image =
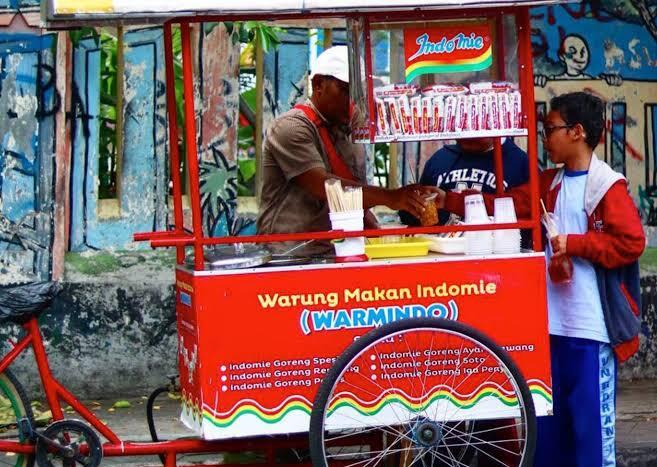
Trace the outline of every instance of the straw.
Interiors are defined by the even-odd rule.
[[[409,172],[409,177],[411,184],[415,184],[416,183],[415,174],[413,170],[412,171],[412,167],[408,158],[405,158],[406,164],[407,164],[407,168]]]
[[[540,201],[543,211],[543,222],[548,233],[548,238],[553,238],[559,234],[557,226],[556,226],[553,218],[551,218],[548,212],[542,199]]]

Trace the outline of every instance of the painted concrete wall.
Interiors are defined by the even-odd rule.
[[[130,30],[125,33],[124,118],[122,169],[120,176],[120,200],[98,200],[99,78],[100,50],[94,38],[84,39],[75,47],[73,60],[74,112],[74,127],[71,192],[70,251],[132,249],[146,246],[132,243],[132,233],[164,229],[174,221],[167,205],[169,172],[168,161],[169,142],[167,129],[166,96],[162,29],[158,27]],[[234,226],[244,226],[250,222],[236,219],[237,139],[239,49],[222,24],[205,24],[194,29],[196,84],[197,135],[204,232],[208,235],[224,235]]]
[[[69,258],[63,291],[57,298],[52,307],[41,315],[40,326],[54,375],[78,396],[84,398],[119,397],[130,395],[147,395],[154,389],[168,383],[167,375],[177,374],[176,361],[177,338],[174,309],[173,274],[173,255],[163,251],[153,252],[148,251],[117,254],[104,253],[93,255],[86,253],[74,254]],[[25,386],[29,399],[34,400],[42,397],[40,382],[31,352],[26,352],[10,368]],[[4,323],[0,332],[0,350],[4,355],[9,349],[8,342],[19,337],[20,328]]]
[[[252,220],[239,219],[236,215],[237,200],[237,126],[239,111],[239,48],[222,23],[204,23],[198,34],[199,63],[198,86],[198,98],[200,119],[199,132],[200,184],[204,232],[211,236],[224,236],[230,233],[239,233],[241,229],[253,224]]]
[[[126,248],[132,244],[132,233],[162,229],[166,226],[167,163],[167,141],[163,46],[163,35],[160,28],[127,31],[124,36],[125,45],[124,104],[124,147],[120,180],[119,200],[98,200],[100,84],[100,48],[94,38],[84,39],[77,44],[73,52],[73,149],[71,168],[71,203],[70,250],[75,251]],[[102,205],[110,205],[104,211]]]
[[[55,115],[60,109],[61,99],[55,88],[56,71],[54,61],[56,36],[52,34],[0,34],[0,122],[0,281],[13,281],[31,277],[48,278],[51,270],[52,216],[54,205],[55,158]]]
[[[536,8],[532,10],[536,101],[539,111],[543,111],[552,96],[566,92],[586,90],[597,95],[606,102],[607,133],[595,153],[628,177],[632,194],[640,207],[645,223],[657,226],[657,214],[654,209],[657,193],[657,37],[656,11],[657,3],[651,0],[630,2],[616,1],[586,2],[579,4]],[[540,154],[541,160],[546,160],[545,154]]]

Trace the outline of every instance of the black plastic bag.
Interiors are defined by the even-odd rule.
[[[59,293],[63,289],[59,282],[33,282],[23,284],[0,286],[0,322],[11,321],[21,323],[26,321],[32,316],[36,316],[44,310],[49,307],[52,301]]]

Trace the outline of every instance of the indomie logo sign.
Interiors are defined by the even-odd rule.
[[[418,50],[409,60],[413,60],[422,55],[426,55],[446,53],[450,53],[456,50],[472,50],[470,49],[481,50],[484,46],[484,40],[482,36],[477,36],[472,32],[469,37],[461,33],[448,41],[444,35],[440,42],[434,43],[429,40],[429,35],[424,33],[415,40],[419,46]]]
[[[479,71],[490,67],[492,63],[491,37],[488,23],[472,25],[452,26],[428,29],[424,28],[404,29],[405,69],[406,82],[410,82],[415,78],[423,74]]]

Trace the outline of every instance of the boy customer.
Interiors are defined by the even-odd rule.
[[[570,282],[557,284],[548,279],[548,320],[550,337],[554,416],[539,417],[537,447],[534,466],[560,466],[595,467],[615,465],[615,395],[616,363],[624,361],[637,351],[640,322],[638,259],[645,247],[645,238],[638,212],[628,192],[625,178],[596,157],[593,152],[604,131],[603,104],[600,99],[586,93],[578,92],[554,97],[550,103],[551,110],[545,120],[542,138],[551,160],[563,167],[544,171],[540,176],[540,195],[548,210],[560,219],[560,234],[552,239],[547,251],[547,261],[570,257],[574,266]],[[513,197],[519,217],[528,217],[530,210],[528,186],[524,185],[504,195]],[[440,193],[438,206],[457,213],[463,213],[463,194]],[[487,208],[492,211],[492,196],[486,196]]]

